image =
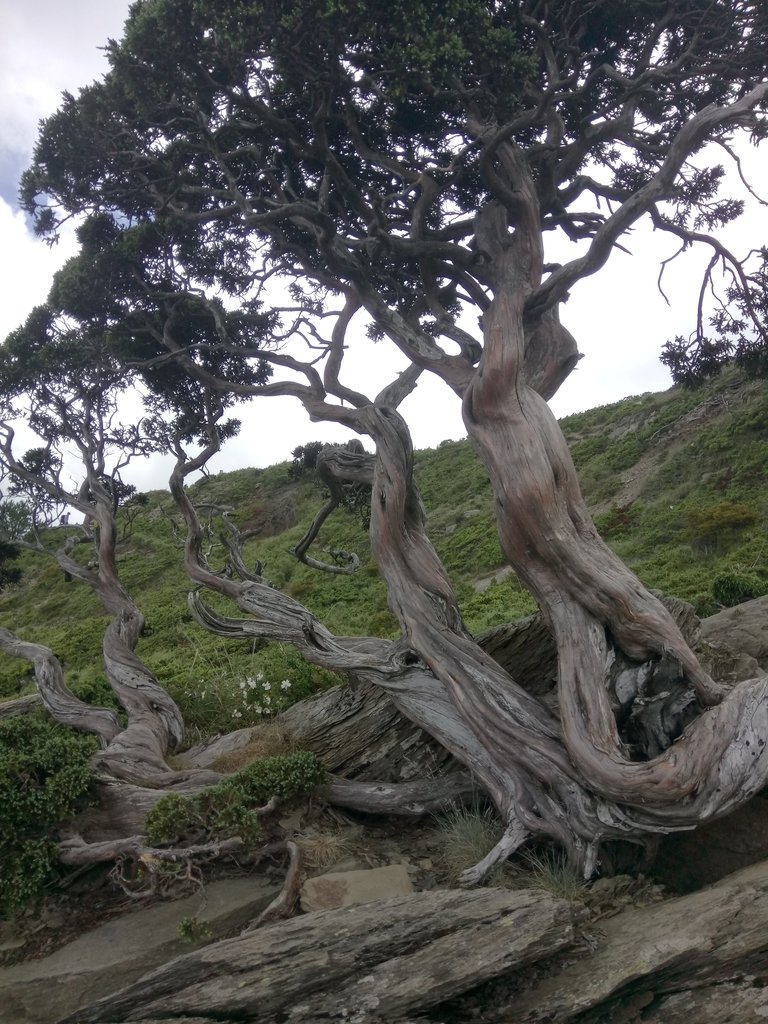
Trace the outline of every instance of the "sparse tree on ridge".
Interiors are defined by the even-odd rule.
[[[6,628],[0,629],[0,649],[33,662],[43,704],[57,722],[97,735],[101,745],[100,768],[117,778],[141,776],[146,781],[169,772],[164,755],[180,741],[184,727],[179,710],[135,652],[145,618],[119,579],[117,509],[121,487],[119,473],[131,460],[158,450],[158,445],[135,425],[122,425],[117,419],[116,401],[128,377],[95,337],[73,332],[72,325],[59,325],[50,311],[40,308],[8,339],[0,354],[0,391],[3,395],[0,422],[0,468],[10,488],[30,509],[30,529],[15,543],[24,548],[55,559],[68,578],[86,584],[111,617],[103,638],[103,660],[105,675],[128,720],[124,727],[113,710],[89,706],[69,691],[55,656],[44,646],[23,641]],[[41,445],[23,454],[18,453],[12,421],[22,408]],[[65,507],[80,513],[80,522],[64,529],[51,530]],[[79,485],[65,482],[79,463]],[[64,468],[63,452],[70,447],[75,455]],[[85,546],[91,561],[76,556]]]
[[[560,307],[582,279],[599,271],[641,217],[681,249],[704,245],[729,275],[730,303],[716,317],[719,354],[760,369],[765,351],[764,249],[742,260],[718,240],[718,229],[741,215],[742,202],[720,194],[723,171],[701,153],[711,143],[731,162],[736,132],[762,142],[768,127],[768,10],[762,0],[553,0],[395,0],[386,11],[364,0],[253,0],[140,0],[132,9],[123,39],[107,48],[112,70],[45,121],[21,197],[43,234],[52,235],[68,216],[86,214],[83,255],[69,268],[70,291],[58,300],[69,316],[99,318],[123,359],[175,366],[193,384],[232,397],[293,395],[314,419],[338,422],[374,443],[375,455],[329,455],[324,468],[340,482],[371,483],[371,540],[403,636],[398,643],[333,637],[299,605],[259,582],[226,580],[207,571],[196,547],[194,510],[185,505],[183,454],[171,487],[188,516],[188,569],[196,582],[229,595],[250,618],[235,623],[196,607],[210,628],[253,636],[278,631],[313,661],[374,681],[388,690],[397,706],[461,760],[492,798],[507,825],[495,856],[506,856],[532,836],[556,840],[585,875],[597,868],[603,844],[616,838],[651,847],[656,836],[726,813],[765,785],[768,774],[768,682],[754,679],[728,691],[704,671],[668,611],[601,541],[586,510],[565,441],[546,403],[579,360],[576,341],[560,321]],[[413,484],[411,436],[398,408],[425,371],[436,374],[462,403],[464,422],[490,477],[502,550],[537,600],[558,647],[560,717],[555,717],[484,654],[465,628],[451,583],[425,533],[423,510]],[[364,323],[372,339],[389,339],[409,361],[405,373],[366,396],[344,381],[344,353]],[[662,753],[631,743],[621,728],[628,709],[646,697],[695,708],[696,721],[670,714]],[[712,347],[702,310],[691,342],[672,343],[667,355],[682,376]],[[577,243],[575,258],[561,264],[548,259],[547,241],[558,234]],[[272,367],[272,380],[255,378],[251,365]],[[475,881],[493,864],[492,856],[466,878]]]

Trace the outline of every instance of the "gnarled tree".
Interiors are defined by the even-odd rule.
[[[89,586],[111,618],[103,639],[103,664],[108,681],[128,720],[124,728],[113,711],[89,706],[68,691],[58,661],[46,647],[21,641],[6,629],[0,630],[0,649],[34,663],[41,699],[53,717],[61,723],[96,735],[101,742],[100,768],[118,777],[148,779],[170,773],[165,756],[182,738],[183,723],[177,706],[134,652],[145,620],[120,580],[117,557],[118,535],[117,518],[120,490],[129,495],[132,490],[121,485],[120,472],[134,458],[157,451],[157,445],[135,425],[121,425],[117,419],[116,402],[128,378],[97,337],[61,324],[49,309],[38,308],[25,325],[9,337],[0,353],[0,388],[3,398],[0,426],[0,471],[9,478],[11,491],[23,498],[31,512],[30,530],[16,540],[19,546],[54,558],[68,578]],[[39,445],[22,456],[17,449],[13,420],[23,410]],[[65,482],[79,468],[79,484]],[[80,522],[68,524],[72,511],[80,515]]]
[[[766,135],[768,10],[762,0],[552,0],[396,0],[381,20],[379,6],[362,0],[253,0],[139,0],[120,40],[107,48],[112,69],[102,82],[85,89],[45,123],[21,195],[43,233],[53,233],[64,217],[86,213],[93,228],[81,265],[100,282],[101,317],[138,359],[175,359],[192,380],[231,396],[294,395],[314,418],[336,421],[373,440],[376,455],[326,461],[338,484],[365,479],[372,484],[371,537],[402,634],[401,643],[333,637],[302,608],[259,583],[214,578],[199,559],[194,511],[184,504],[182,457],[172,486],[189,522],[188,566],[195,581],[227,593],[251,618],[226,621],[198,609],[212,629],[281,637],[321,664],[351,670],[388,688],[400,708],[466,764],[491,795],[508,825],[499,856],[535,834],[558,840],[585,873],[593,871],[603,842],[621,837],[644,846],[655,835],[726,813],[765,784],[768,773],[766,682],[758,679],[727,693],[704,672],[669,614],[600,540],[585,507],[567,448],[547,403],[578,360],[576,341],[560,322],[559,307],[581,280],[601,269],[624,234],[643,217],[684,246],[707,245],[732,278],[731,353],[756,356],[766,343],[761,252],[750,266],[723,247],[715,232],[742,212],[741,202],[719,194],[723,171],[701,153],[710,142],[732,157],[731,134]],[[538,601],[559,650],[559,718],[555,717],[487,657],[467,632],[446,572],[426,536],[422,509],[413,485],[411,438],[397,407],[424,371],[437,374],[461,401],[466,426],[489,473],[503,553]],[[363,322],[373,338],[389,338],[410,364],[399,379],[370,396],[343,380],[344,351]],[[648,697],[697,711],[695,722],[675,714],[661,751],[630,741],[622,724]],[[273,348],[248,338],[225,309],[252,316],[256,301],[272,305]],[[578,243],[578,255],[562,265],[547,260],[548,240],[558,234]],[[270,384],[247,379],[240,369],[252,359],[268,361],[277,372]],[[189,332],[190,308],[214,318],[217,334]],[[151,301],[162,313],[150,332],[141,317]],[[693,343],[707,348],[702,312]],[[221,355],[221,366],[205,368],[204,353]],[[468,311],[480,316],[481,332],[471,330]]]

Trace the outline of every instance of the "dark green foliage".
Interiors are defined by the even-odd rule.
[[[712,581],[712,594],[716,602],[725,607],[730,607],[758,597],[768,592],[768,578],[759,576],[754,572],[735,568],[729,571],[718,574]]]
[[[524,5],[515,0],[390,0],[383,18],[381,4],[365,0],[147,0],[132,6],[123,38],[106,46],[111,68],[105,79],[69,96],[42,127],[32,167],[23,175],[20,198],[41,233],[51,235],[68,213],[90,216],[79,230],[83,256],[60,275],[51,301],[90,326],[109,324],[113,352],[150,357],[166,315],[181,349],[192,346],[207,369],[242,382],[254,369],[238,355],[266,344],[277,319],[241,297],[276,273],[305,319],[320,316],[326,296],[361,287],[392,311],[406,313],[425,337],[439,336],[462,302],[461,275],[485,287],[471,254],[471,218],[492,197],[514,208],[518,183],[499,157],[501,144],[510,143],[530,168],[541,227],[577,240],[594,237],[603,216],[582,212],[585,188],[592,202],[628,202],[656,175],[676,135],[702,109],[737,101],[766,76],[764,4],[731,0],[605,0]],[[724,170],[687,164],[657,210],[657,223],[683,233],[715,229],[739,217],[743,203],[718,193]],[[155,365],[146,382],[160,396],[190,397],[171,361]],[[189,293],[169,302],[168,295],[191,280],[238,300],[238,310],[218,300],[208,305]],[[719,329],[744,341],[750,319],[742,312]],[[439,310],[423,302],[425,287],[433,279],[439,290]],[[369,333],[382,336],[385,318],[375,314]],[[751,137],[764,137],[765,127],[755,118]],[[228,345],[214,344],[226,329]],[[637,216],[652,203],[636,203]]]
[[[20,581],[22,574],[22,570],[16,563],[20,553],[18,546],[1,539],[0,540],[0,591]]]
[[[56,825],[81,806],[86,798],[90,779],[90,758],[96,749],[96,741],[36,715],[27,715],[0,722],[0,891],[0,913],[16,912],[37,897],[53,876],[56,857],[56,845],[53,839]]]
[[[304,445],[297,446],[292,452],[292,462],[289,468],[289,475],[296,480],[308,470],[316,469],[318,455],[324,446],[323,442],[316,441],[312,441]]]
[[[250,845],[258,841],[262,833],[262,817],[254,810],[267,804],[273,796],[283,804],[300,798],[321,784],[325,776],[325,770],[315,756],[308,752],[300,751],[292,754],[256,761],[199,794],[187,797],[174,793],[164,796],[147,815],[145,829],[148,843],[162,845],[185,841],[215,840],[237,835]]]
[[[756,522],[757,515],[754,509],[743,503],[723,501],[703,507],[691,509],[687,515],[688,524],[687,535],[695,547],[705,550],[717,549],[735,539],[739,532]]]

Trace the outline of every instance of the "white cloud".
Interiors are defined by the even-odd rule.
[[[0,114],[4,128],[3,144],[28,147],[34,136],[37,119],[50,113],[56,108],[62,90],[73,91],[100,76],[107,65],[101,49],[109,37],[119,37],[130,5],[127,0],[26,0],[22,3],[4,5],[2,36],[0,40]]]
[[[30,233],[25,216],[0,198],[0,279],[3,283],[3,301],[0,305],[0,341],[24,321],[33,307],[45,301],[54,274],[76,250],[76,242],[72,228],[64,228],[59,243],[50,246]]]

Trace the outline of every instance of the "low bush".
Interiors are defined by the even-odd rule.
[[[291,754],[256,761],[218,783],[193,796],[171,793],[163,797],[148,814],[145,823],[146,840],[155,845],[171,844],[181,841],[212,841],[238,835],[248,845],[255,843],[262,836],[262,816],[255,811],[275,796],[282,803],[291,802],[310,792],[324,780],[325,770],[315,755],[305,751],[298,751]]]
[[[730,607],[763,595],[768,592],[768,582],[749,570],[735,568],[719,573],[712,581],[712,596],[717,603],[725,607]]]
[[[735,538],[738,533],[756,522],[757,515],[754,509],[741,502],[723,501],[700,508],[692,509],[688,512],[688,536],[696,548],[706,551],[714,551]]]
[[[56,845],[51,836],[55,826],[86,803],[91,774],[90,759],[97,746],[95,739],[84,736],[37,715],[27,715],[0,722],[0,909],[2,913],[17,912],[40,895],[55,873]]]

